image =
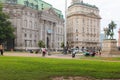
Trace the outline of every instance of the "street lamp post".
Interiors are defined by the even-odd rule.
[[[67,44],[66,45],[67,39],[67,35],[66,37],[67,33],[66,35],[66,30],[67,18],[67,13],[66,15],[67,11],[67,0],[65,0],[65,20],[64,33],[64,44],[65,48]]]
[[[65,24],[64,29],[64,54],[67,54],[67,42],[66,33],[66,29],[67,17],[66,12],[67,14],[67,0],[65,0],[65,21],[64,26]]]

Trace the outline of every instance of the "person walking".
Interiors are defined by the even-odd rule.
[[[93,58],[96,54],[96,52],[94,50],[91,55]]]
[[[0,52],[3,57],[3,47],[1,43],[0,45]]]
[[[42,56],[44,57],[47,52],[48,51],[44,48],[42,48]]]
[[[76,52],[76,50],[73,50],[72,53],[72,58],[75,58]]]
[[[101,50],[99,48],[98,53],[101,57]]]

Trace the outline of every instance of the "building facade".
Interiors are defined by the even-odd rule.
[[[92,49],[90,48],[94,49],[92,48],[96,49],[100,47],[99,41],[100,33],[100,20],[101,18],[99,14],[99,10],[98,7],[97,7],[93,5],[88,4],[83,2],[83,0],[72,0],[72,2],[70,6],[68,7],[67,14],[67,36],[68,46],[71,48],[76,48],[74,47],[81,48],[83,47],[89,49],[87,48]]]
[[[50,49],[53,50],[57,50],[61,49],[61,44],[63,41],[63,36],[64,21],[63,16],[60,10],[53,8],[52,5],[49,4],[41,0],[7,0],[1,0],[2,3],[4,3],[3,7],[3,11],[10,16],[10,20],[15,29],[15,33],[14,31],[16,37],[15,38],[13,41],[13,43],[9,45],[14,45],[9,47],[17,50],[24,50],[35,49],[39,49],[38,44],[38,43],[40,40],[44,41],[45,45],[45,47]]]
[[[118,31],[118,47],[120,47],[120,28]]]

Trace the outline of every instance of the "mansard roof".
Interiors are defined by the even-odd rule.
[[[15,4],[26,5],[24,6],[29,7],[33,9],[40,10],[40,11],[45,9],[52,8],[53,8],[58,15],[60,15],[60,18],[63,18],[63,15],[61,11],[55,8],[50,4],[42,0],[0,0],[0,2],[4,3],[13,4],[14,5]]]
[[[93,8],[97,9],[99,8],[94,5],[90,5],[92,4],[85,3],[82,1],[83,2],[75,3],[71,4],[69,7],[76,5],[83,5],[84,6]]]

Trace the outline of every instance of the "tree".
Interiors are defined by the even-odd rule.
[[[61,48],[64,48],[64,42],[61,43]]]
[[[13,31],[14,33],[14,27],[10,24],[12,23],[8,20],[9,18],[9,16],[2,11],[2,4],[0,4],[0,43],[3,43],[10,39],[14,39],[14,36],[15,38]]]
[[[45,43],[41,40],[38,42],[38,45],[40,48],[45,47]]]

